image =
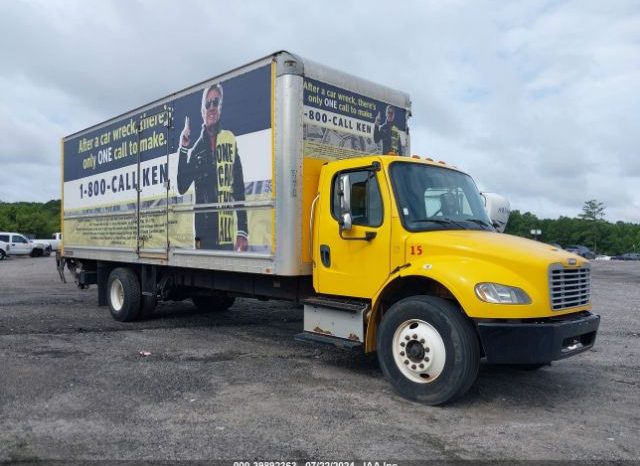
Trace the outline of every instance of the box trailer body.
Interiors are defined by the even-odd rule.
[[[68,137],[64,138],[64,254],[83,259],[109,260],[285,276],[310,275],[309,216],[321,165],[328,160],[381,152],[381,145],[374,141],[374,119],[390,105],[395,107],[395,125],[400,129],[404,154],[409,152],[407,117],[411,114],[408,95],[281,52],[237,69]],[[216,179],[194,181],[183,194],[179,190],[179,159],[190,155],[180,153],[180,135],[187,119],[191,128],[191,151],[199,136],[203,123],[203,92],[215,85],[222,87],[220,128],[230,140],[217,147],[220,160],[207,162],[211,167],[198,167],[204,173],[216,169]],[[248,249],[240,252],[233,250],[239,215],[246,218]],[[239,162],[242,168],[244,197],[234,192],[228,182]],[[196,191],[206,184],[218,187],[217,199],[206,199]],[[233,144],[234,161],[224,160],[226,147]],[[204,231],[197,231],[197,217],[212,217],[202,223]]]
[[[63,139],[63,246],[58,253],[58,267],[63,279],[65,265],[81,287],[97,283],[99,305],[109,305],[114,318],[128,322],[151,313],[157,300],[190,299],[200,308],[224,311],[238,297],[286,299],[304,303],[304,328],[298,339],[378,353],[382,371],[401,395],[430,404],[443,404],[465,393],[475,380],[481,358],[490,363],[538,367],[588,350],[594,344],[600,317],[591,313],[589,264],[583,258],[537,242],[502,234],[508,215],[508,205],[495,195],[481,195],[470,176],[443,162],[411,156],[408,123],[412,108],[409,95],[323,66],[281,51]]]

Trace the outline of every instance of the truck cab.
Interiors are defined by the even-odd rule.
[[[593,345],[600,318],[591,313],[589,264],[584,258],[535,241],[498,233],[487,213],[484,201],[471,177],[459,170],[440,162],[406,157],[376,156],[330,162],[322,167],[312,220],[313,236],[313,288],[325,299],[324,303],[316,300],[305,306],[305,332],[323,338],[340,338],[348,342],[361,342],[366,351],[377,351],[382,370],[399,392],[408,397],[434,404],[445,402],[464,392],[476,377],[481,357],[489,363],[538,366],[582,352]],[[336,302],[352,299],[356,317],[346,315]]]

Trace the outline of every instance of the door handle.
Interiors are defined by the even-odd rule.
[[[327,245],[321,245],[320,248],[320,255],[321,261],[324,266],[328,268],[331,264],[330,255],[330,247]]]

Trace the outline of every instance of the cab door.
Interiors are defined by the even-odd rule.
[[[378,163],[363,167],[349,161],[353,167],[337,170],[329,165],[324,167],[320,183],[322,193],[318,212],[315,219],[314,256],[314,287],[318,293],[363,298],[371,298],[386,281],[390,270],[390,222],[388,186]],[[345,225],[344,197],[350,197],[350,225]],[[349,163],[341,163],[339,167],[345,167]]]
[[[10,251],[12,255],[27,255],[31,253],[31,248],[28,240],[24,237],[20,235],[12,235],[11,240],[11,251]]]

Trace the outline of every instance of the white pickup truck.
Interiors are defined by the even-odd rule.
[[[9,244],[10,248],[10,255],[29,255],[33,257],[37,257],[45,255],[50,255],[51,251],[51,246],[37,241],[30,240],[22,234],[11,232],[0,232],[0,242],[5,242]]]
[[[50,239],[37,239],[33,240],[34,242],[39,243],[45,244],[50,246],[50,251],[57,251],[62,241],[62,233],[60,232],[55,232]]]

